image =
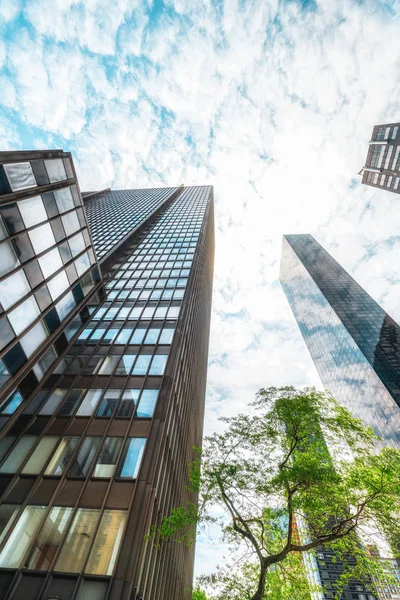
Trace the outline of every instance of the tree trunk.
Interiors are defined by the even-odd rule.
[[[258,587],[256,593],[252,596],[251,600],[263,600],[264,598],[265,587],[267,571],[268,571],[268,567],[265,565],[261,565]]]

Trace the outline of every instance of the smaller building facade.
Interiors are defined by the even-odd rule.
[[[362,183],[373,187],[382,188],[388,191],[400,194],[400,123],[391,123],[387,124],[376,125],[373,129],[365,165],[361,171],[362,177]]]

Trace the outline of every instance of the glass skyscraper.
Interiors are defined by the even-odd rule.
[[[285,235],[283,241],[280,281],[323,384],[337,400],[374,429],[383,439],[384,445],[400,446],[400,327],[320,245],[311,235]]]
[[[188,465],[193,459],[193,446],[201,446],[209,334],[214,250],[213,191],[210,186],[88,192],[81,195],[70,153],[58,151],[0,153],[0,597],[10,600],[37,600],[58,598],[62,600],[189,600],[195,550],[176,544],[155,545],[144,537],[174,507],[192,499],[186,489]]]
[[[301,235],[285,235],[283,239],[280,280],[288,301],[323,384],[340,403],[374,429],[383,439],[383,445],[400,446],[400,327],[324,249],[311,235]],[[334,598],[333,585],[342,572],[344,566],[329,548],[321,546],[311,561],[315,576],[326,588],[325,592],[315,596],[315,600]],[[340,597],[348,599],[372,600],[376,598],[361,581],[351,580]],[[396,585],[384,585],[385,595],[380,593],[379,598],[397,598]]]
[[[365,164],[361,171],[363,184],[382,189],[399,194],[400,192],[400,123],[377,124],[373,129]]]

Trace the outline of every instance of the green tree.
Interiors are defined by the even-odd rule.
[[[199,494],[199,510],[192,504],[173,510],[153,535],[161,540],[172,537],[189,543],[194,540],[196,526],[219,522],[225,539],[237,550],[244,547],[256,566],[253,586],[249,598],[253,600],[265,600],[271,577],[280,576],[276,566],[284,566],[293,555],[312,551],[322,545],[332,548],[338,557],[352,557],[356,564],[348,568],[347,577],[369,577],[375,557],[367,557],[354,531],[376,524],[398,541],[400,532],[397,516],[400,511],[400,451],[391,448],[377,449],[377,440],[372,431],[327,394],[308,388],[299,391],[292,387],[270,388],[259,390],[249,412],[230,418],[222,418],[225,430],[207,438],[201,456],[190,467],[189,487]],[[215,517],[216,507],[223,511],[223,518]],[[374,568],[375,578],[380,569],[377,560]],[[297,524],[304,535],[297,535]]]

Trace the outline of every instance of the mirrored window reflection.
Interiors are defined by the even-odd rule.
[[[152,345],[156,344],[161,330],[160,328],[154,328],[154,327],[149,329],[145,339],[144,342],[146,344],[152,344]]]
[[[47,220],[48,219],[46,211],[42,200],[40,196],[36,196],[34,197],[20,201],[17,203],[24,222],[26,228],[33,226]]]
[[[53,450],[59,439],[57,436],[44,436],[39,442],[22,471],[23,474],[39,474],[44,466]]]
[[[126,354],[121,357],[121,358],[116,371],[116,375],[128,375],[130,372],[135,360],[136,356],[136,354]]]
[[[85,571],[86,573],[100,575],[112,575],[123,535],[124,528],[128,512],[120,510],[105,510],[102,516]]]
[[[77,573],[82,570],[90,549],[100,512],[99,510],[80,508],[77,512],[73,520],[58,558],[55,567],[56,571]]]
[[[164,328],[160,337],[159,343],[162,344],[171,344],[172,342],[173,337],[174,333],[174,329],[165,327]]]
[[[39,322],[28,332],[24,335],[20,342],[27,356],[31,356],[40,345],[47,337],[47,332],[42,323]]]
[[[31,550],[29,559],[26,564],[26,568],[40,570],[48,570],[61,544],[63,536],[69,522],[73,509],[69,507],[54,507],[51,510],[44,523],[43,527],[34,544]]]
[[[45,475],[62,475],[67,467],[76,448],[79,441],[79,437],[75,436],[67,436],[62,439],[60,444],[56,450],[45,471]]]
[[[74,208],[74,203],[70,188],[68,187],[53,191],[56,201],[57,207],[60,213],[63,213],[69,210]]]
[[[100,399],[101,395],[103,391],[102,389],[92,389],[94,390],[89,390],[85,396],[83,401],[76,414],[78,416],[89,416],[93,414],[95,410]]]
[[[80,402],[83,390],[79,388],[78,389],[74,389],[70,391],[61,408],[58,414],[60,416],[68,416],[74,414],[75,411]]]
[[[154,389],[147,389],[143,390],[138,408],[136,413],[136,417],[143,418],[151,418],[153,415],[158,396],[158,390]]]
[[[65,171],[64,164],[62,159],[49,159],[44,161],[49,178],[50,182],[52,183],[60,181],[67,179]]]
[[[22,163],[16,163],[4,164],[3,166],[12,191],[17,191],[32,188],[37,186],[36,181],[31,166],[30,162],[24,162]]]
[[[23,271],[21,270],[8,277],[0,282],[0,295],[2,307],[6,310],[9,308],[24,296],[31,291],[31,289],[27,279]]]
[[[1,467],[0,470],[1,473],[13,473],[17,472],[21,465],[32,448],[37,440],[37,436],[23,436],[17,443]]]
[[[40,314],[40,312],[36,301],[33,297],[29,297],[21,304],[11,312],[9,313],[8,317],[11,324],[14,330],[17,335],[19,334],[35,320]]]
[[[0,544],[2,543],[11,527],[19,511],[19,506],[6,504],[2,504],[0,507]]]
[[[53,232],[49,223],[46,223],[34,229],[29,232],[29,235],[31,242],[36,254],[38,254],[48,249],[56,243]]]
[[[100,444],[101,438],[92,436],[94,437],[86,437],[71,465],[69,473],[72,476],[82,477],[86,477],[88,474],[95,455]]]
[[[149,375],[163,375],[164,373],[165,367],[168,357],[168,355],[154,355],[153,360],[149,371]]]
[[[118,399],[120,394],[120,390],[116,389],[109,389],[104,392],[105,393],[97,411],[97,416],[107,417],[111,416],[117,404]]]
[[[93,473],[93,477],[99,477],[110,478],[114,475],[123,439],[119,437],[106,437],[96,461]]]
[[[0,567],[18,568],[21,564],[25,554],[30,544],[34,538],[38,530],[44,515],[46,508],[45,506],[27,506],[15,526],[0,555]]]
[[[147,355],[143,354],[138,356],[132,375],[145,375],[146,373],[152,357],[151,355]]]
[[[38,258],[38,260],[44,276],[46,278],[53,274],[56,271],[62,267],[63,265],[58,248],[54,248],[54,249],[42,256]]]
[[[127,418],[131,417],[133,413],[139,396],[140,390],[138,389],[128,389],[123,392],[122,397],[117,410],[116,417],[122,417]]]
[[[7,241],[0,244],[0,277],[5,275],[20,265],[20,262],[15,252],[14,248],[10,242]]]
[[[66,389],[56,388],[49,396],[43,406],[39,412],[39,414],[44,415],[50,415],[54,414],[60,402],[66,394]]]
[[[123,454],[123,458],[118,473],[120,477],[135,478],[137,477],[143,454],[146,438],[131,438],[126,441]]]
[[[21,395],[17,390],[8,397],[0,407],[0,413],[5,415],[9,415],[14,413],[24,400]]]

